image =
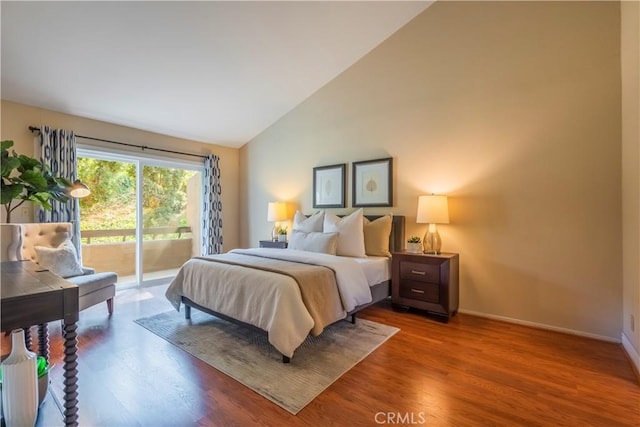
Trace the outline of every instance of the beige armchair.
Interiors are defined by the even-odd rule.
[[[65,241],[70,239],[72,234],[72,228],[70,223],[25,223],[21,224],[1,224],[1,236],[0,255],[3,261],[29,260],[38,262],[35,246],[42,246],[52,248],[57,248]],[[115,285],[117,281],[117,274],[110,272],[96,273],[93,268],[82,267],[83,274],[65,278],[70,282],[76,284],[79,288],[79,309],[82,310],[106,300],[109,315],[113,314],[113,299],[115,295]]]

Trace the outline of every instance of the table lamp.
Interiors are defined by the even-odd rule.
[[[287,219],[287,209],[286,203],[282,202],[269,202],[268,205],[267,221],[274,222],[274,226],[272,230],[272,240],[278,240],[278,230],[279,226],[278,222],[283,221]]]
[[[447,196],[435,195],[424,195],[419,197],[416,222],[429,224],[428,228],[423,240],[423,248],[425,253],[431,253],[436,254],[440,253],[441,247],[441,239],[437,229],[436,224],[448,224],[449,220],[448,203]]]

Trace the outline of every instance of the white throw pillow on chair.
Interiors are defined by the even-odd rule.
[[[82,267],[79,263],[75,247],[70,240],[66,240],[56,248],[37,246],[34,247],[37,255],[37,263],[41,266],[64,278],[82,275],[84,274]]]

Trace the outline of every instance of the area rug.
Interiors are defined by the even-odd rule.
[[[268,343],[266,335],[192,309],[192,321],[185,320],[184,315],[174,311],[136,320],[138,324],[224,373],[295,415],[338,378],[362,360],[396,333],[399,329],[363,319],[357,319],[356,325],[343,321],[330,326],[318,337],[309,337],[296,351],[289,364],[282,363],[280,353]]]

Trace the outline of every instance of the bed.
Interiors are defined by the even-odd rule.
[[[341,256],[347,248],[344,244],[341,253],[339,237],[343,237],[342,244],[353,238],[345,227],[342,233],[327,229],[326,222],[323,231],[309,231],[303,226],[297,230],[295,221],[288,249],[261,248],[235,249],[224,254],[192,258],[182,266],[166,291],[166,297],[178,312],[184,304],[185,316],[189,320],[191,308],[267,333],[269,342],[281,353],[283,362],[288,363],[297,348],[309,334],[317,336],[330,324],[344,320],[355,322],[357,312],[388,297],[390,293],[390,252],[403,248],[405,217],[390,216],[362,216],[364,232],[385,221],[391,224],[388,240],[384,242],[385,257],[374,251],[372,256]],[[302,234],[307,241],[309,237],[337,242],[337,251],[332,252],[333,246],[328,252],[309,250],[310,246],[300,244]],[[356,213],[340,218],[346,222]]]

